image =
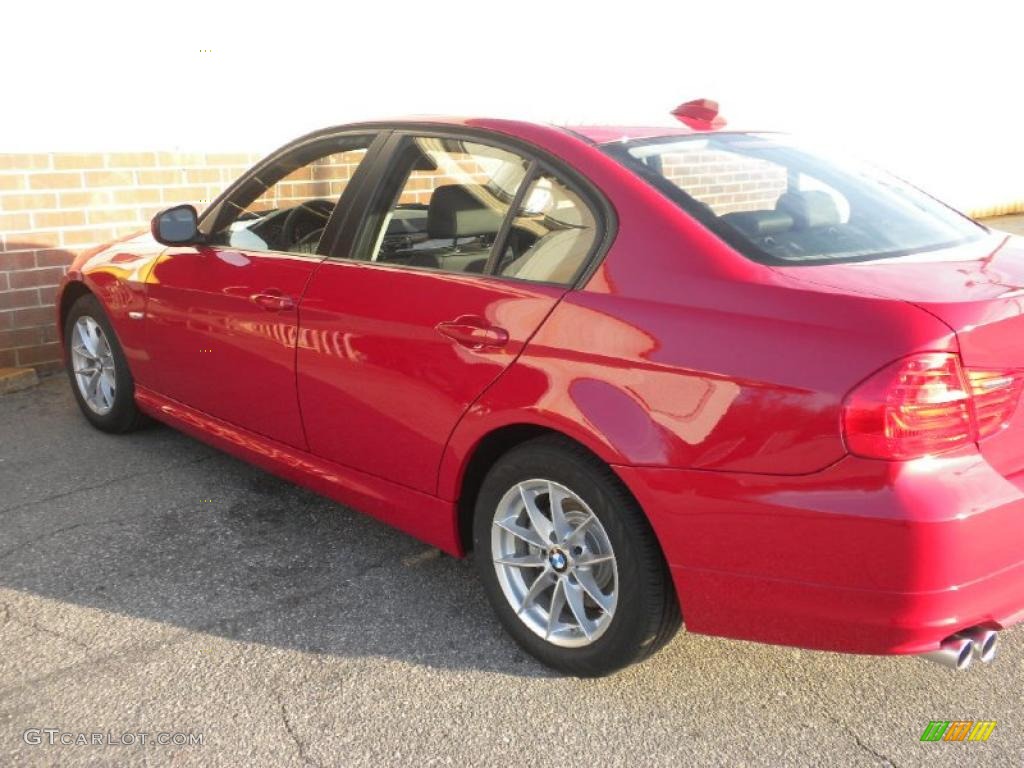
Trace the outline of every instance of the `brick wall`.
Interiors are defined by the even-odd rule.
[[[707,149],[687,150],[662,155],[662,173],[696,199],[708,205],[718,215],[738,211],[772,209],[779,196],[787,189],[786,169],[772,163],[727,152]]]
[[[171,204],[190,202],[201,208],[259,157],[247,154],[118,153],[109,154],[0,154],[0,367],[33,366],[49,371],[60,366],[53,307],[55,285],[73,258],[80,251],[145,228],[154,213]]]

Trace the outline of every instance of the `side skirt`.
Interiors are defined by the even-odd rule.
[[[137,385],[135,396],[139,409],[154,418],[265,470],[374,517],[456,557],[464,556],[457,529],[457,512],[455,503],[340,465],[232,425]]]

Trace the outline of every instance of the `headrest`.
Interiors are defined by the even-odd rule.
[[[444,239],[496,234],[499,230],[504,218],[503,214],[489,207],[468,187],[457,185],[446,185],[435,189],[430,200],[427,219],[427,228],[429,236],[434,239]]]
[[[783,211],[777,210],[758,210],[754,211],[735,212],[722,215],[721,219],[749,236],[764,236],[787,231],[792,228],[794,221],[793,217]]]
[[[834,200],[830,194],[821,190],[809,190],[811,191],[787,192],[781,195],[776,203],[776,210],[784,212],[792,216],[797,229],[802,229],[837,225],[841,223],[841,219],[839,211]]]

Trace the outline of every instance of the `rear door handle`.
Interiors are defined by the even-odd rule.
[[[481,350],[487,348],[499,348],[505,346],[509,340],[509,334],[505,329],[491,325],[481,318],[473,316],[462,316],[454,320],[439,323],[435,328],[438,332],[463,346],[473,350]]]
[[[253,302],[265,310],[270,311],[280,311],[293,309],[295,306],[295,300],[289,296],[273,290],[270,290],[253,294],[249,297]]]

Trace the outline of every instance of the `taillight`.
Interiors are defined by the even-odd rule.
[[[967,376],[973,397],[974,412],[979,439],[984,438],[999,431],[1007,425],[1015,410],[1024,386],[1024,371],[997,371],[967,368]]]
[[[849,394],[844,404],[843,425],[845,439],[850,452],[866,457],[901,460],[939,453],[972,443],[997,431],[1007,424],[1015,409],[1024,385],[1023,372],[963,369],[958,355],[950,353],[922,353],[899,360],[875,374]]]

